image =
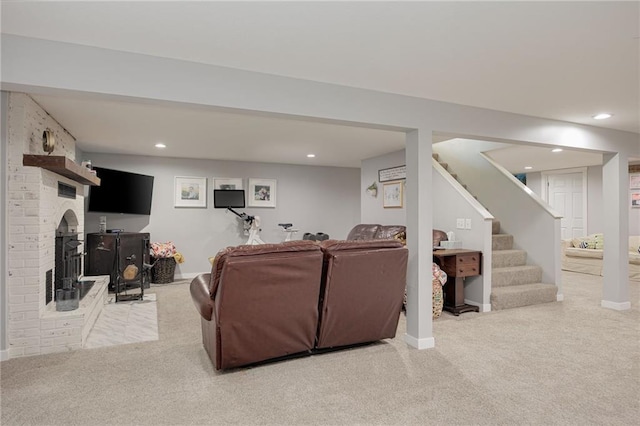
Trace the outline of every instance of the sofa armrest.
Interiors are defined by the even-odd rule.
[[[193,303],[200,314],[206,321],[211,321],[213,310],[213,300],[210,296],[209,291],[209,284],[211,276],[210,272],[205,274],[201,274],[193,279],[190,285],[190,291]]]

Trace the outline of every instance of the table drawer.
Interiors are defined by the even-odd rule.
[[[462,277],[480,275],[480,252],[476,253],[472,253],[458,254],[454,256],[448,256],[444,258],[441,267],[447,274],[453,277]]]

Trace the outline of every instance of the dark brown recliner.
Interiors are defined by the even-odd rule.
[[[227,369],[300,353],[310,352],[314,346],[318,320],[318,302],[322,276],[323,256],[319,245],[311,241],[292,241],[287,243],[232,247],[219,252],[214,261],[211,274],[202,274],[192,281],[190,291],[195,305],[201,315],[203,343],[216,369]]]
[[[324,255],[324,267],[323,286],[321,296],[317,348],[321,349],[337,347],[375,341],[395,336],[402,305],[405,286],[408,252],[400,241],[379,239],[363,241],[326,241],[321,244]]]

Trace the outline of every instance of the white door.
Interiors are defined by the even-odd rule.
[[[560,173],[547,175],[547,200],[551,207],[563,216],[561,220],[561,239],[569,239],[584,236],[586,235],[586,172],[576,172],[574,173]]]

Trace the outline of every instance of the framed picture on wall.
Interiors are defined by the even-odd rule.
[[[197,177],[175,177],[174,194],[174,207],[207,208],[207,178]]]
[[[214,189],[227,190],[239,190],[243,189],[243,178],[214,178]]]
[[[396,181],[398,182],[383,183],[383,208],[403,208],[403,181]]]
[[[250,178],[247,193],[248,207],[276,207],[276,180],[274,179]]]
[[[635,191],[631,192],[631,207],[634,208],[640,208],[640,191]]]

